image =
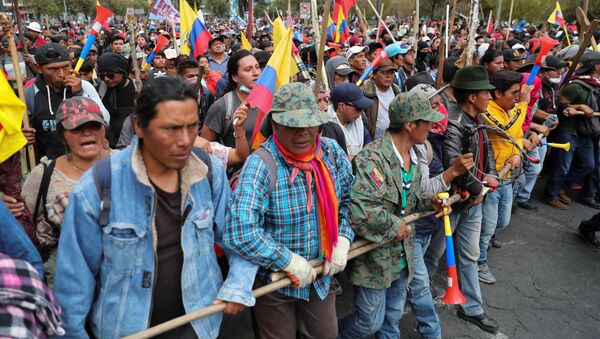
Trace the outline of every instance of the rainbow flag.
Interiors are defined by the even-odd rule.
[[[557,25],[562,26],[565,24],[564,18],[558,1],[556,1],[556,5],[554,10],[550,16],[547,20],[549,23]]]
[[[252,148],[257,149],[266,138],[260,132],[260,128],[263,120],[267,112],[271,109],[272,105],[273,96],[276,90],[281,86],[288,83],[291,75],[290,69],[293,62],[292,57],[292,29],[288,29],[285,37],[276,47],[268,63],[260,75],[255,85],[245,101],[247,103],[258,108],[259,113],[257,117],[252,136]]]

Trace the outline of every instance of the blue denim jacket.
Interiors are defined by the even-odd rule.
[[[66,210],[59,243],[56,274],[55,295],[63,310],[62,318],[67,337],[88,338],[84,328],[87,319],[95,336],[99,338],[117,338],[135,333],[148,328],[153,305],[152,299],[155,276],[157,242],[155,224],[156,194],[148,178],[136,136],[129,147],[111,157],[112,183],[112,205],[109,216],[109,224],[103,228],[99,227],[100,203],[92,173],[88,171],[74,187]],[[182,200],[182,210],[191,209],[182,227],[181,239],[184,257],[181,281],[183,300],[186,314],[210,305],[217,299],[253,306],[255,301],[251,290],[258,267],[227,251],[230,267],[228,278],[223,283],[213,246],[214,241],[220,244],[225,221],[226,206],[230,192],[224,168],[215,157],[212,162],[212,193],[206,177],[208,167],[192,153],[187,165],[180,171]],[[216,338],[223,314],[219,313],[193,321],[192,325],[199,338]]]
[[[25,232],[23,228],[15,218],[3,201],[0,198],[0,253],[6,254],[12,258],[19,259],[29,262],[35,268],[42,279],[44,276],[44,267],[39,253]]]

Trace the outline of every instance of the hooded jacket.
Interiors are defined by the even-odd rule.
[[[348,65],[349,68],[350,66],[348,62],[344,57],[340,56],[336,56],[328,60],[325,66],[328,82],[330,90],[334,87],[335,71],[340,65],[344,64]]]
[[[34,84],[25,90],[26,103],[29,113],[29,118],[31,125],[36,131],[36,144],[37,150],[36,155],[39,159],[44,156],[53,159],[65,154],[65,148],[58,135],[55,114],[63,100],[76,96],[81,96],[86,97],[96,102],[100,108],[107,127],[110,121],[110,116],[103,104],[96,90],[92,84],[86,81],[81,80],[81,91],[73,94],[70,88],[64,88],[58,92],[54,91],[45,81],[40,73],[37,77]]]

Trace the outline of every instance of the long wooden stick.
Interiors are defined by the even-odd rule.
[[[317,66],[316,81],[314,91],[315,96],[317,98],[321,87],[321,83],[329,81],[325,78],[324,80],[322,77],[324,67],[323,63],[324,57],[324,50],[326,41],[327,33],[327,29],[328,19],[330,14],[331,0],[325,0],[324,14],[321,25],[321,31],[320,42],[318,47],[317,62]]]
[[[140,339],[152,337],[178,327],[205,316],[224,311],[226,304],[222,303],[216,305],[212,305],[179,317],[124,338],[125,339]],[[277,272],[271,276],[273,282],[254,290],[253,293],[255,299],[287,286],[292,283],[290,279],[286,277],[285,273]],[[353,243],[348,253],[348,261],[384,245],[396,241],[394,240],[382,243],[376,243],[361,239]],[[432,210],[428,211],[414,213],[407,216],[402,220],[408,224],[414,222],[422,218],[435,214],[436,212]],[[323,272],[323,265],[322,261],[313,259],[310,262],[318,275]],[[498,175],[501,179],[510,169],[511,165],[507,163]],[[448,202],[452,204],[460,201],[460,195],[456,194],[449,198]],[[490,188],[485,186],[482,193],[484,195],[488,193]]]
[[[368,3],[371,7],[377,17],[379,21],[383,26],[386,31],[390,34],[391,38],[395,44],[397,42],[394,37],[392,33],[389,29],[385,23],[382,19],[381,15],[379,14],[370,0],[367,0]],[[379,29],[377,30],[378,36],[380,36]],[[382,4],[382,13],[383,11],[383,2]]]
[[[26,104],[26,100],[24,90],[23,79],[18,58],[18,53],[12,31],[13,26],[8,17],[3,14],[0,14],[3,16],[2,21],[7,23],[3,28],[9,43],[9,49],[14,70],[19,98],[22,102]],[[26,146],[28,163],[30,172],[36,165],[36,160],[34,146],[30,144]],[[27,111],[23,116],[23,128],[30,128],[29,117]],[[15,0],[17,11],[17,17],[18,15],[18,2]]]
[[[576,68],[579,63],[581,57],[587,48],[591,41],[591,38],[596,30],[600,22],[599,20],[595,19],[591,24],[587,30],[583,32],[584,36],[583,40],[580,45],[577,53],[561,85],[561,87],[565,86],[574,72]]]
[[[132,59],[132,67],[134,71],[135,76],[135,80],[136,93],[139,94],[142,88],[142,84],[141,79],[140,70],[137,58],[136,46],[134,30],[134,23],[129,23],[130,43],[131,49],[130,56]]]
[[[582,31],[586,30],[590,25],[590,23],[586,14],[584,10],[580,7],[579,6],[576,10],[576,16],[579,22]],[[592,33],[591,39],[591,43],[593,50],[597,51],[598,49],[597,43]],[[568,36],[568,32],[566,29],[566,24],[562,26],[565,28],[565,32],[566,36]]]
[[[437,89],[441,88],[443,80],[443,72],[445,60],[445,54],[444,52],[446,47],[445,44],[445,39],[441,38],[440,37],[441,42],[438,49],[438,63],[437,68],[436,83],[436,89]]]

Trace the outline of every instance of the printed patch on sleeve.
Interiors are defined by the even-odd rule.
[[[384,181],[384,178],[380,171],[375,167],[370,173],[370,176],[373,181],[377,186],[379,188],[383,185]]]

